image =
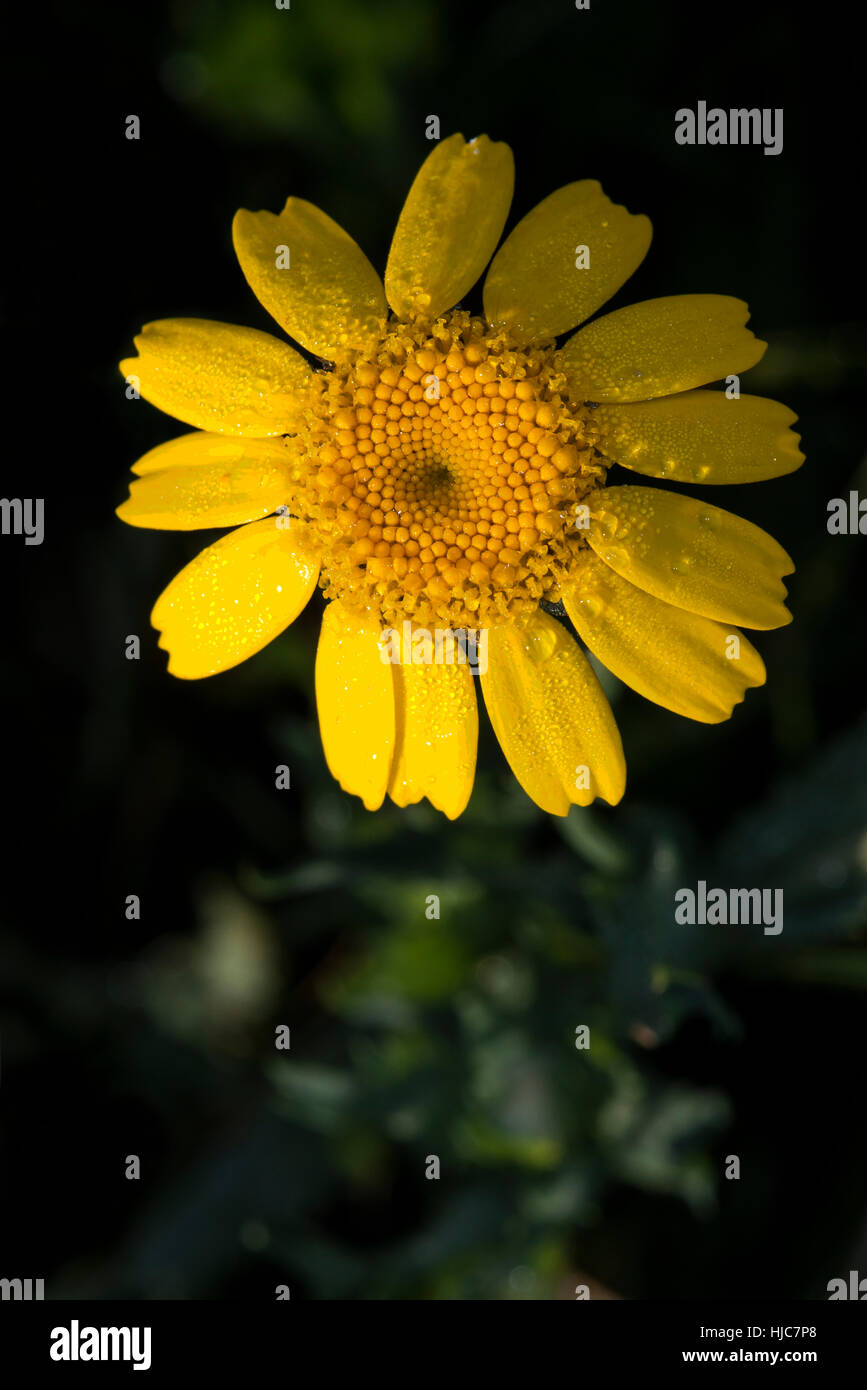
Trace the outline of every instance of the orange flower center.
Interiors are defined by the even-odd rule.
[[[374,359],[338,364],[320,380],[321,394],[309,411],[308,452],[297,468],[295,510],[323,559],[323,582],[330,598],[378,613],[386,624],[408,617],[418,624],[457,628],[501,623],[535,609],[542,598],[555,598],[559,577],[573,547],[582,543],[580,499],[604,481],[605,465],[587,438],[588,411],[567,401],[549,349],[520,349],[459,310],[430,325],[395,325]]]

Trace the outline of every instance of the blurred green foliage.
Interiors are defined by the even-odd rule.
[[[249,134],[299,139],[313,149],[347,139],[379,142],[400,123],[401,107],[395,87],[412,72],[418,74],[420,64],[429,71],[439,58],[437,38],[442,31],[432,7],[414,0],[330,0],[326,5],[300,0],[273,17],[264,15],[261,0],[235,0],[230,5],[217,0],[195,0],[176,5],[175,45],[162,66],[162,79],[172,94],[219,123],[232,141]]]

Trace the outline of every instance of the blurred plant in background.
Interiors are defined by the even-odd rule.
[[[265,15],[259,0],[181,0],[175,7],[175,41],[160,70],[166,91],[205,116],[216,121],[232,141],[252,135],[300,141],[310,150],[362,140],[370,150],[391,140],[401,124],[402,109],[398,94],[411,73],[429,72],[442,61],[441,38],[444,30],[431,6],[418,0],[367,0],[363,6],[351,0],[328,0],[327,5],[301,0],[278,16]]]
[[[743,1024],[714,981],[740,976],[862,991],[867,985],[863,924],[867,902],[867,728],[860,728],[825,752],[797,783],[784,783],[708,845],[672,812],[640,802],[620,812],[576,811],[543,837],[544,820],[504,773],[483,775],[465,818],[451,825],[426,806],[366,815],[330,784],[304,715],[277,718],[270,731],[274,758],[292,764],[294,785],[306,787],[294,866],[279,871],[241,862],[194,885],[195,927],[154,941],[107,973],[79,970],[64,978],[61,1026],[105,1031],[113,1048],[100,1064],[108,1097],[124,1095],[125,1136],[133,1115],[152,1114],[157,1134],[143,1148],[151,1172],[130,1202],[129,1231],[118,1253],[91,1269],[65,1266],[57,1294],[106,1297],[272,1296],[277,1283],[310,1298],[572,1298],[579,1283],[632,1296],[654,1294],[610,1230],[611,1214],[630,1192],[675,1203],[693,1235],[720,1229],[724,1156],[748,1150],[728,1137],[734,1111],[725,1084],[697,1083],[678,1074],[677,1039],[688,1025],[728,1051],[743,1045]],[[749,926],[700,929],[674,925],[673,891],[697,880],[777,884],[785,892],[785,931],[774,939]],[[779,1187],[772,1169],[744,1174],[748,1221],[757,1222],[756,1186]],[[810,1030],[782,1010],[782,1021],[810,1045]],[[290,1050],[274,1047],[280,1024],[291,1028]],[[662,1287],[678,1282],[659,1251]],[[431,1155],[440,1159],[439,1180],[424,1177]],[[704,1265],[695,1253],[684,1296]],[[589,1048],[575,1046],[579,1025],[589,1028]]]

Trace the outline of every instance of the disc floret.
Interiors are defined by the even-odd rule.
[[[407,618],[422,626],[461,628],[501,624],[534,611],[541,600],[556,598],[559,574],[583,539],[575,518],[583,497],[605,480],[605,466],[592,444],[589,411],[569,401],[564,381],[554,368],[550,346],[523,347],[460,310],[433,323],[394,324],[375,354],[336,364],[317,381],[319,390],[308,413],[307,446],[295,470],[295,510],[311,544],[323,557],[323,585],[329,598],[378,614],[386,625]]]

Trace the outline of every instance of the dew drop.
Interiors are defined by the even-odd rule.
[[[542,663],[546,661],[553,655],[557,645],[558,634],[555,628],[547,626],[526,634],[524,640],[524,649],[531,660],[537,663]]]
[[[603,557],[606,562],[616,568],[627,567],[630,563],[630,557],[628,553],[625,549],[618,547],[612,547],[605,551]]]
[[[599,595],[589,594],[579,598],[579,605],[584,610],[593,618],[597,618],[604,612],[605,604]]]

